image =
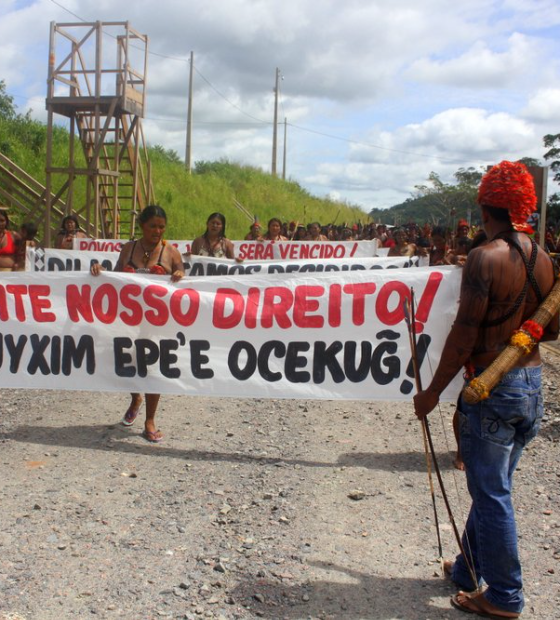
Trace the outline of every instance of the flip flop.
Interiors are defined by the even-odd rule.
[[[144,430],[142,434],[142,437],[151,443],[159,443],[163,441],[163,437],[162,433],[158,430],[154,431],[148,431]]]
[[[139,413],[141,406],[141,402],[140,404],[135,410],[132,405],[128,408],[123,417],[120,423],[125,426],[131,426],[135,421]]]
[[[494,613],[483,609],[476,597],[470,597],[464,592],[459,592],[459,593],[451,597],[450,601],[453,607],[463,612],[492,620],[515,620],[520,618],[520,614],[508,615]],[[460,597],[465,598],[472,607],[464,604],[459,598]]]

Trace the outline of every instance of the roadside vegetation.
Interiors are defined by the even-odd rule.
[[[232,238],[244,238],[254,217],[265,227],[270,218],[277,217],[285,221],[333,223],[339,224],[371,221],[366,212],[360,206],[313,196],[294,180],[284,181],[257,168],[223,160],[215,162],[200,161],[195,163],[192,174],[188,174],[177,153],[155,144],[148,148],[156,200],[168,213],[169,226],[167,232],[169,238],[186,239],[193,238],[204,232],[207,216],[216,211],[223,212],[227,219],[227,235]],[[41,183],[45,185],[46,139],[46,125],[31,119],[30,114],[21,114],[17,112],[12,99],[6,92],[4,82],[0,81],[0,152]],[[69,133],[64,127],[56,127],[53,137],[53,158],[55,167],[67,165],[68,157]],[[76,206],[82,204],[86,192],[84,177],[75,181],[74,198]],[[77,157],[81,157],[81,146],[76,142]],[[235,202],[241,203],[243,210],[235,206]],[[13,218],[16,222],[20,219],[15,212]]]

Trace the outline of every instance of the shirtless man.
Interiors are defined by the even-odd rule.
[[[489,398],[474,405],[459,400],[461,447],[472,505],[463,536],[463,546],[471,559],[458,555],[455,562],[445,562],[446,571],[460,588],[471,591],[485,582],[488,587],[483,591],[479,589],[471,594],[461,591],[451,599],[452,605],[465,612],[491,618],[518,618],[524,605],[514,512],[511,499],[512,477],[524,445],[537,434],[543,410],[540,380],[541,360],[538,345],[492,390]],[[514,330],[530,317],[553,286],[555,277],[552,263],[546,253],[521,232],[529,214],[535,210],[536,198],[532,178],[523,164],[504,161],[491,169],[482,180],[478,197],[485,231],[489,242],[470,251],[464,268],[458,313],[444,347],[439,365],[429,387],[414,397],[416,416],[423,418],[435,408],[442,392],[466,363],[477,374],[492,363],[507,344]],[[558,337],[558,314],[545,331],[542,340],[552,340]],[[478,581],[473,585],[466,562],[472,563]],[[532,252],[536,254],[534,268],[529,264]]]

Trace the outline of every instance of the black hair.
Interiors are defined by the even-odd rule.
[[[71,215],[67,215],[62,219],[61,224],[61,228],[60,232],[61,234],[65,234],[66,230],[66,224],[68,221],[72,221],[75,223],[76,229],[77,230],[81,229],[80,228],[79,222],[77,216],[73,214],[69,214]]]
[[[142,211],[139,216],[139,220],[140,224],[144,224],[153,217],[159,217],[164,219],[167,224],[167,216],[165,210],[161,206],[157,205],[147,205]]]
[[[482,204],[481,208],[487,211],[492,218],[497,221],[503,222],[507,222],[511,223],[511,218],[508,210],[503,208],[490,206]]]
[[[35,223],[31,222],[25,222],[21,224],[20,230],[24,231],[25,233],[26,239],[31,240],[34,238],[37,233],[38,229],[37,225]]]
[[[220,234],[220,238],[226,238],[226,218],[222,213],[218,212],[214,212],[208,216],[206,223],[207,224],[213,219],[219,219],[222,224],[222,229]],[[208,230],[207,228],[203,235],[206,238],[208,234]],[[253,225],[256,223],[254,221]]]
[[[282,228],[282,223],[280,219],[274,217],[270,219],[267,226],[267,230],[269,229],[271,224],[274,222],[277,222]]]
[[[0,209],[0,216],[3,216],[6,220],[6,229],[9,229],[10,219],[9,221],[9,216],[7,210],[3,209]]]
[[[440,236],[444,238],[446,238],[446,229],[442,226],[436,226],[432,229],[431,233],[432,239],[434,235],[436,236]]]
[[[471,250],[481,245],[486,241],[487,241],[487,236],[484,230],[479,230],[474,236],[472,241]]]

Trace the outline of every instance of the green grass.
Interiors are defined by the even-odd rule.
[[[225,215],[227,222],[227,236],[233,239],[244,238],[252,221],[233,204],[238,200],[250,214],[256,215],[264,229],[269,218],[276,217],[288,222],[292,220],[306,224],[318,220],[321,224],[368,221],[369,217],[359,206],[314,196],[294,181],[285,181],[255,168],[225,161],[213,162],[197,162],[191,175],[187,172],[175,153],[158,146],[148,148],[152,169],[152,179],[157,203],[166,210],[168,217],[167,238],[190,239],[203,234],[208,216],[217,211]],[[14,118],[0,118],[0,151],[38,181],[45,185],[46,139],[46,126],[25,116],[19,115]],[[55,167],[68,165],[69,134],[64,128],[56,127],[53,138],[53,163]],[[74,203],[77,211],[85,203],[86,187],[84,176],[76,178],[74,190]],[[76,151],[79,166],[83,164],[82,148],[77,144]],[[55,191],[65,181],[59,174],[53,186]],[[15,223],[21,222],[24,216],[16,211],[12,217]]]

